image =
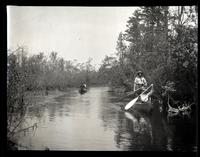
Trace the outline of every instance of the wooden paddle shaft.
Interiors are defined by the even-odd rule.
[[[152,83],[149,87],[140,94],[141,95],[145,92],[151,87],[154,85]]]

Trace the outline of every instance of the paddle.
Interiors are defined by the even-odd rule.
[[[125,110],[127,110],[133,106],[138,99],[140,95],[141,95],[146,92],[149,88],[153,86],[153,84],[150,85],[150,86],[137,97],[131,101],[125,106]]]

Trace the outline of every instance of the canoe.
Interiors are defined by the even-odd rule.
[[[80,94],[83,94],[87,92],[87,88],[81,88],[79,91]]]
[[[129,111],[134,111],[135,110],[145,112],[151,112],[153,108],[153,105],[150,99],[148,102],[136,102],[133,107],[130,108]]]
[[[148,111],[152,110],[152,106],[153,108],[150,96],[152,95],[154,90],[153,89],[153,84],[151,85],[144,91],[140,94],[140,96],[141,100],[137,99],[139,98],[137,97],[132,100],[125,106],[125,110],[136,110],[134,109],[139,110],[143,110]],[[147,99],[147,103],[146,101]],[[141,101],[142,100],[144,101]]]

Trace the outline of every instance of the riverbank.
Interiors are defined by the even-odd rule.
[[[26,105],[25,107],[26,109],[33,108],[33,107],[40,108],[41,106],[51,102],[54,102],[56,98],[66,94],[68,90],[72,90],[73,89],[69,89],[64,91],[56,90],[48,90],[48,94],[45,90],[38,90],[30,91],[26,91],[24,95],[24,101]],[[8,139],[7,142],[7,149],[10,150],[18,150],[18,146],[15,141],[15,138],[11,139]]]

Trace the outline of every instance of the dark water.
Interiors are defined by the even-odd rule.
[[[122,107],[128,102],[117,102],[118,97],[114,93],[108,92],[109,88],[105,87],[92,87],[87,93],[80,95],[77,90],[71,90],[64,95],[56,98],[46,104],[44,104],[38,108],[36,107],[28,110],[25,122],[24,122],[23,127],[29,126],[37,122],[37,129],[32,129],[19,135],[18,143],[22,146],[18,149],[43,150],[47,147],[51,150],[108,150],[141,151],[197,151],[196,124],[193,118],[185,116],[185,117],[167,117],[162,114],[156,106],[151,114],[136,111],[132,112],[123,112]]]

